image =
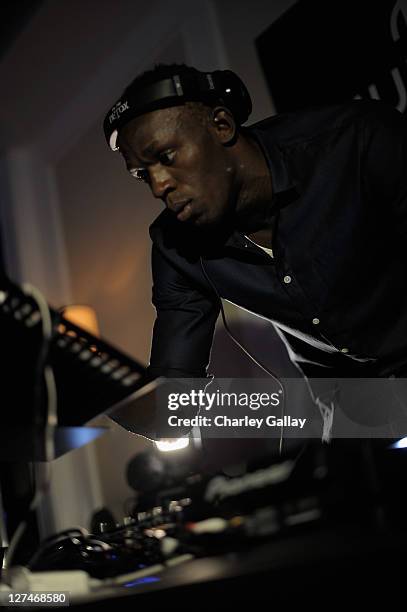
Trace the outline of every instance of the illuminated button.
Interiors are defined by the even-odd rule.
[[[119,368],[112,373],[111,378],[115,380],[118,380],[127,374],[130,370],[131,369],[127,366],[123,366]]]
[[[287,275],[283,278],[284,283],[288,284],[290,283],[292,279],[291,280],[291,276]]]
[[[31,316],[28,317],[25,321],[25,325],[28,327],[32,327],[38,323],[41,319],[41,316],[39,311],[37,310],[33,312]],[[5,307],[2,309],[5,310]]]
[[[70,348],[69,346],[71,352],[75,353],[79,353],[81,351],[82,347],[82,345],[78,342],[73,342],[72,344],[71,342]]]
[[[314,325],[318,325],[320,322],[321,321],[317,318],[314,318],[312,321],[312,322]]]
[[[26,303],[21,307],[20,312],[25,316],[31,313],[32,311],[32,307],[30,304]]]
[[[102,359],[98,356],[96,356],[92,358],[90,362],[90,365],[94,367],[99,367],[102,362],[103,364],[103,359]]]
[[[141,376],[137,373],[131,373],[131,374],[127,376],[121,380],[121,384],[124,386],[130,386],[137,382],[137,381],[140,377]]]
[[[347,352],[348,354],[349,350],[348,348],[343,348],[342,347],[341,352],[346,354]]]
[[[100,369],[103,373],[109,374],[112,370],[117,368],[120,364],[118,360],[114,359],[111,359],[111,360],[104,364]]]

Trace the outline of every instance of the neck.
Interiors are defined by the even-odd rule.
[[[257,142],[243,134],[240,139],[240,147],[236,151],[237,175],[239,188],[237,197],[235,229],[249,235],[265,233],[271,231],[271,224],[274,213],[271,206],[272,194],[272,184],[271,175],[264,155]]]

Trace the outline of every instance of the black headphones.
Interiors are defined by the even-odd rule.
[[[118,151],[117,142],[118,130],[135,117],[145,112],[158,109],[181,104],[187,101],[201,101],[210,104],[219,103],[229,108],[238,124],[243,124],[248,118],[252,110],[252,104],[249,92],[240,78],[234,72],[227,70],[222,71],[206,72],[195,71],[187,75],[174,74],[173,76],[159,80],[154,83],[141,88],[136,85],[127,87],[121,99],[117,101],[107,114],[103,124],[105,136],[108,144],[113,151]]]

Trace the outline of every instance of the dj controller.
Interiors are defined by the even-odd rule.
[[[221,583],[232,598],[242,591],[243,585],[260,585],[269,580],[277,602],[292,579],[305,587],[323,580],[318,587],[321,594],[337,572],[356,572],[349,579],[353,583],[357,575],[362,582],[380,572],[381,582],[374,585],[374,594],[389,572],[395,577],[401,571],[406,539],[404,515],[406,492],[399,486],[405,480],[406,456],[388,448],[388,441],[373,445],[366,441],[342,441],[329,447],[301,441],[284,457],[269,462],[264,459],[235,475],[228,475],[221,471],[205,475],[193,473],[154,492],[155,505],[146,508],[137,498],[123,522],[101,521],[91,533],[84,529],[70,529],[44,540],[23,569],[30,575],[14,575],[14,584],[33,584],[30,580],[53,573],[63,577],[78,570],[87,580],[78,582],[78,590],[71,590],[71,604],[79,609],[101,609],[102,601],[118,598],[121,605],[131,605],[129,597],[168,597],[168,592],[195,590],[199,593],[216,592]]]

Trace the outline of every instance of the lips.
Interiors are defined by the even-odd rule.
[[[192,212],[191,199],[188,199],[170,204],[169,207],[177,216],[177,219],[181,221],[185,221],[191,216]]]
[[[186,199],[188,200],[184,200],[172,203],[170,202],[168,203],[168,207],[176,214],[178,214],[190,201],[190,199]]]
[[[180,221],[184,221],[188,220],[191,216],[193,212],[193,208],[190,200],[182,209],[177,215],[177,219]]]

